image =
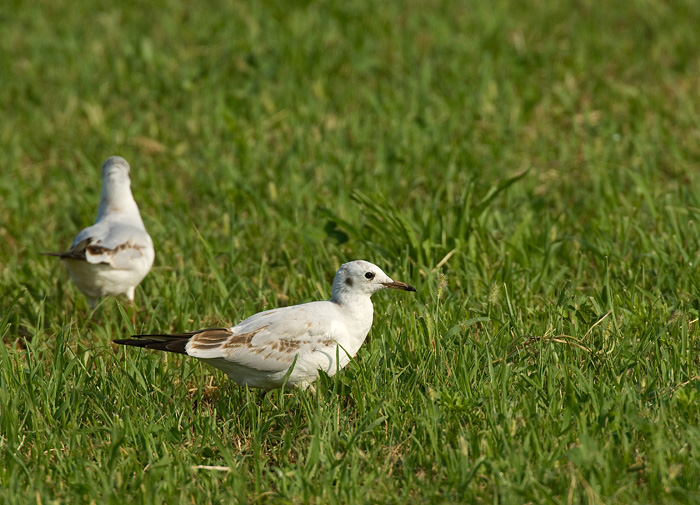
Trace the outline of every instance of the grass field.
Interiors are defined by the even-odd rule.
[[[0,336],[0,504],[357,503],[700,503],[700,193],[700,3],[695,0],[428,2],[188,2],[177,0],[120,3],[12,0],[0,3]],[[316,393],[245,390],[196,360],[113,346],[110,341],[136,332],[181,331],[234,323],[259,310],[330,297],[330,281],[341,262],[362,258],[378,264],[391,276],[417,286],[418,293],[378,293],[373,329],[354,362],[335,378],[321,377]],[[137,290],[135,329],[123,299],[106,299],[93,313],[58,261],[39,252],[65,250],[78,230],[93,223],[100,194],[99,166],[115,153],[132,163],[132,189],[157,250],[154,268]]]

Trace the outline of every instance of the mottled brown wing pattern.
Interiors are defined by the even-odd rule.
[[[99,241],[95,243],[88,245],[86,249],[89,253],[93,255],[110,254],[114,254],[120,251],[128,249],[132,249],[136,251],[140,255],[144,254],[141,251],[147,247],[144,245],[139,245],[128,241],[114,248],[109,248],[101,246]]]
[[[190,349],[193,351],[205,351],[217,349],[226,350],[235,349],[244,346],[249,346],[254,336],[259,332],[267,328],[267,326],[263,326],[253,331],[241,334],[234,335],[230,329],[219,329],[219,328],[203,330],[194,334],[191,339]]]

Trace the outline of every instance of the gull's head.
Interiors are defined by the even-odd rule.
[[[130,167],[127,161],[123,158],[119,156],[112,156],[105,161],[102,167],[102,177],[103,181],[113,181],[117,182],[124,181],[130,182]]]
[[[140,221],[140,217],[138,209],[131,192],[130,167],[128,163],[124,158],[117,156],[112,156],[105,161],[102,167],[102,190],[98,212],[98,220],[109,214],[128,214],[136,222]]]
[[[356,260],[342,265],[337,272],[333,284],[332,292],[334,301],[339,301],[344,298],[354,296],[370,296],[377,291],[389,288],[410,291],[416,291],[415,288],[401,281],[395,281],[388,276],[377,266],[369,262],[361,260]]]

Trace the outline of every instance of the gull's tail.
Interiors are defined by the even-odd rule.
[[[192,332],[173,334],[133,335],[128,339],[124,339],[112,340],[116,344],[139,347],[150,349],[183,354],[187,354],[186,346],[192,337],[200,333],[213,331],[218,332],[228,332],[230,335],[230,330],[222,328],[209,328]]]
[[[81,255],[71,251],[61,253],[49,252],[42,252],[39,254],[43,255],[57,257],[64,259],[68,258],[71,259],[84,260],[86,259],[84,254]]]

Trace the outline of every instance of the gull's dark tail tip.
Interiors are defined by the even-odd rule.
[[[131,346],[182,354],[186,354],[186,346],[190,337],[184,338],[178,335],[134,335],[130,338],[126,339],[117,339],[112,342],[121,345]]]

